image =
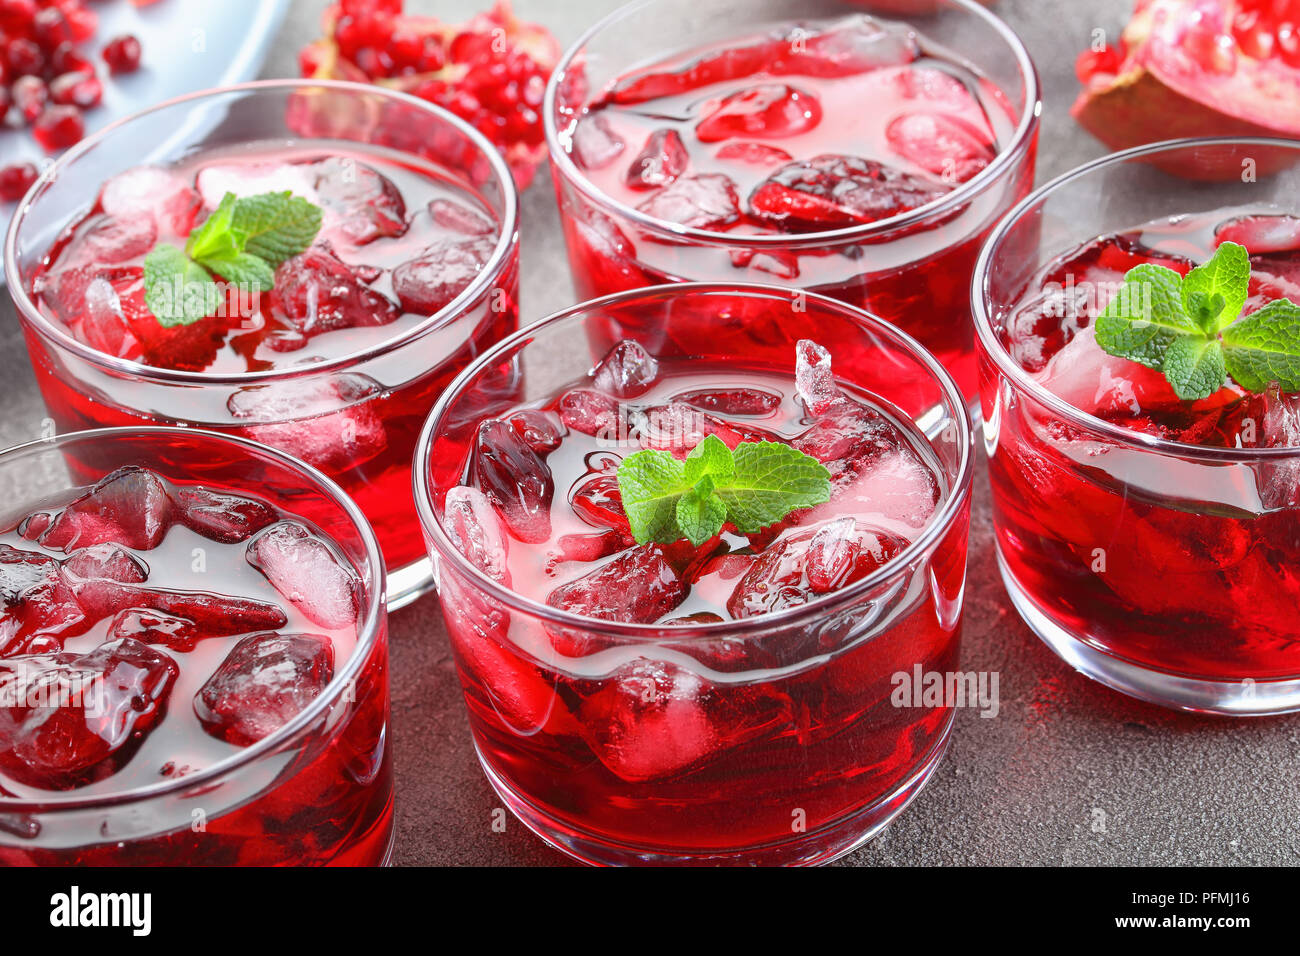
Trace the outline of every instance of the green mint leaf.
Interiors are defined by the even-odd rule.
[[[1164,374],[1179,398],[1187,400],[1198,400],[1207,398],[1223,387],[1226,375],[1224,350],[1217,338],[1183,336],[1171,342],[1165,354]]]
[[[714,483],[711,475],[705,474],[696,485],[679,498],[676,509],[676,522],[684,537],[695,547],[699,547],[720,532],[727,517],[727,507],[719,496],[714,493]]]
[[[781,520],[793,511],[823,503],[830,498],[830,474],[819,461],[787,445],[771,442],[741,442],[733,451],[715,436],[706,437],[680,462],[667,452],[652,450],[639,451],[625,458],[618,469],[618,485],[633,536],[640,543],[670,543],[685,537],[698,547],[720,531],[725,522],[732,522],[741,533],[752,534]]]
[[[626,457],[619,466],[617,478],[623,505],[634,539],[643,544],[651,542],[670,543],[683,537],[677,523],[677,507],[679,499],[691,488],[684,482],[684,464],[667,452],[655,450],[642,450]]]
[[[1243,317],[1222,332],[1223,356],[1227,373],[1243,388],[1253,392],[1263,392],[1275,380],[1284,392],[1300,391],[1300,307],[1285,298],[1271,302],[1252,314]]]
[[[1205,334],[1213,335],[1229,325],[1239,316],[1246,302],[1251,268],[1246,248],[1234,242],[1226,241],[1219,245],[1212,257],[1205,263],[1192,269],[1181,282],[1181,296],[1185,312]]]
[[[145,304],[164,328],[191,324],[214,313],[217,309],[221,299],[220,293],[206,269],[189,259],[180,249],[168,244],[162,244],[150,251],[144,261]]]
[[[813,458],[785,444],[764,441],[740,443],[733,452],[735,471],[728,483],[718,486],[717,493],[726,505],[728,518],[742,534],[750,534],[772,525],[793,511],[828,502],[830,495],[830,475],[825,466]]]
[[[732,451],[715,435],[708,435],[689,453],[684,464],[684,482],[688,485],[695,486],[704,476],[711,476],[717,481],[725,481],[734,474],[735,467]]]
[[[234,193],[227,192],[218,205],[202,224],[189,235],[184,253],[198,262],[206,258],[228,258],[242,251],[242,246],[231,227],[238,200]]]
[[[1182,277],[1170,268],[1142,263],[1126,273],[1124,284],[1095,321],[1095,332],[1097,344],[1109,354],[1134,361],[1157,370],[1163,369],[1166,350],[1175,339],[1185,335],[1202,336],[1201,328],[1183,311],[1181,288]]]
[[[264,259],[252,254],[244,252],[222,257],[207,256],[202,259],[202,265],[228,282],[265,292],[272,289],[274,282],[274,270]]]
[[[307,200],[284,191],[266,193],[239,199],[233,211],[232,229],[242,238],[242,249],[265,260],[273,268],[277,267],[285,260],[304,251],[314,240],[322,224],[322,209]]]

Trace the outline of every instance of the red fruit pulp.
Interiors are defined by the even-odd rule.
[[[657,638],[625,644],[601,631],[600,620],[672,626],[726,621],[792,608],[848,586],[883,566],[927,525],[945,489],[926,438],[886,404],[801,368],[796,379],[759,367],[656,361],[635,341],[617,344],[589,378],[522,412],[545,441],[530,459],[518,454],[507,411],[481,425],[465,460],[464,484],[447,492],[444,523],[458,547],[480,570],[524,597],[589,619],[587,628],[542,622],[488,601],[456,575],[446,575],[442,600],[480,752],[495,775],[558,826],[607,845],[668,854],[724,853],[789,840],[791,806],[806,809],[809,832],[834,824],[895,790],[939,744],[950,716],[948,708],[907,709],[890,705],[891,675],[914,668],[948,670],[955,664],[957,633],[951,615],[937,614],[928,584],[893,624],[864,642],[846,641],[853,610],[740,638]],[[683,457],[707,433],[731,445],[750,439],[788,443],[826,462],[832,477],[832,499],[748,538],[729,526],[698,550],[686,542],[638,545],[629,536],[615,475],[621,458],[643,447],[665,448]],[[521,503],[546,522],[518,534]],[[486,438],[496,456],[490,480],[480,465]],[[948,541],[939,565],[964,552],[964,542]]]
[[[357,648],[362,583],[336,546],[313,528],[275,561],[252,561],[261,541],[286,526],[305,528],[295,517],[238,489],[169,480],[150,470],[126,466],[88,488],[51,495],[30,515],[0,531],[0,799],[38,800],[59,791],[90,799],[120,795],[209,769],[281,728],[321,695]],[[0,839],[0,863],[77,865],[176,865],[377,863],[386,851],[391,819],[391,783],[381,730],[388,714],[381,639],[357,685],[357,709],[342,731],[322,740],[304,739],[299,768],[227,805],[219,787],[205,801],[205,827],[195,828],[188,808],[179,818],[160,807],[144,835],[106,841],[98,820],[87,821],[85,832],[56,828],[60,841]],[[279,566],[297,564],[301,550],[328,555],[330,574],[317,573],[310,595],[285,588]],[[323,626],[320,609],[347,600],[354,613]],[[367,780],[349,769],[361,753],[369,754],[376,771]],[[249,839],[257,833],[278,834],[275,839]]]
[[[624,77],[570,110],[561,136],[579,169],[600,194],[662,221],[740,238],[827,231],[877,223],[935,202],[987,168],[1012,135],[1014,123],[1006,99],[992,84],[901,23],[858,16],[799,24],[801,43],[791,43],[791,28],[669,56]],[[833,242],[806,249],[715,248],[706,243],[662,241],[561,188],[571,271],[580,299],[684,278],[773,282],[811,289],[869,310],[914,334],[955,373],[967,394],[975,388],[967,290],[979,243],[992,220],[975,228],[948,215],[857,246]],[[894,254],[887,245],[905,234],[910,251]],[[1028,190],[1029,175],[1015,190]]]
[[[1300,600],[1300,472],[1294,461],[1228,466],[1180,461],[1171,456],[1137,451],[1078,428],[1027,401],[1002,410],[997,449],[990,459],[996,531],[1009,571],[1035,602],[1106,652],[1157,670],[1214,680],[1267,679],[1300,674],[1300,635],[1294,611]],[[1005,348],[1029,375],[1080,410],[1131,431],[1189,445],[1235,448],[1300,447],[1300,396],[1245,393],[1231,382],[1211,397],[1193,403],[1179,400],[1161,374],[1101,351],[1090,326],[1130,267],[1146,260],[1183,271],[1208,258],[1218,242],[1230,239],[1246,245],[1252,261],[1250,312],[1281,296],[1300,301],[1300,220],[1269,210],[1229,209],[1146,224],[1121,235],[1103,237],[1063,254],[1040,273],[999,329]],[[983,363],[986,413],[997,385],[991,365]]]
[[[252,144],[237,150],[201,153],[176,166],[132,168],[105,183],[90,211],[66,230],[33,280],[34,299],[43,315],[101,354],[159,368],[237,376],[245,372],[286,371],[394,343],[444,308],[486,270],[502,227],[491,209],[441,168],[386,152],[332,153]],[[365,366],[315,378],[289,378],[225,388],[213,399],[194,394],[145,402],[125,389],[111,401],[88,396],[84,384],[54,371],[62,363],[34,362],[47,405],[62,430],[156,422],[159,417],[235,432],[280,448],[326,471],[358,501],[377,530],[390,568],[400,568],[424,555],[409,489],[410,461],[422,421],[443,387],[482,348],[514,329],[517,319],[517,274],[511,258],[488,307],[471,305],[395,358],[381,385]],[[179,246],[228,190],[246,196],[285,188],[323,207],[323,227],[311,248],[279,265],[271,292],[228,286],[217,312],[191,325],[163,328],[146,306],[142,262],[159,242]]]

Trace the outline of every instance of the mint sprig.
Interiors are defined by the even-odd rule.
[[[742,442],[733,450],[712,434],[699,443],[682,461],[663,451],[643,450],[630,455],[621,462],[617,476],[623,506],[637,543],[669,543],[685,538],[697,547],[719,533],[728,520],[743,534],[753,534],[781,520],[793,511],[827,502],[830,496],[830,474],[824,466],[815,459],[787,445],[771,442]]]
[[[273,287],[275,269],[285,260],[307,249],[315,238],[321,226],[322,210],[307,200],[284,190],[240,198],[228,191],[206,220],[189,235],[183,251],[170,244],[158,244],[144,259],[145,303],[164,328],[191,324],[215,313],[222,297],[213,276],[259,291],[268,291]]]
[[[1264,392],[1274,381],[1285,392],[1300,391],[1300,307],[1286,298],[1275,300],[1247,316],[1241,315],[1249,294],[1250,263],[1246,247],[1225,240],[1207,262],[1193,269],[1184,278],[1171,268],[1143,263],[1126,272],[1124,284],[1095,321],[1096,342],[1108,354],[1128,359],[1163,373],[1178,397],[1187,400],[1205,399],[1222,388],[1229,377],[1247,392]]]

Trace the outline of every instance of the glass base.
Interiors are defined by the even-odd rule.
[[[1166,707],[1185,711],[1233,716],[1263,716],[1300,711],[1300,679],[1217,681],[1192,678],[1154,670],[1102,651],[1056,623],[1015,580],[998,546],[996,553],[1002,579],[1014,606],[1021,617],[1043,642],[1062,659],[1083,674],[1115,690],[1135,698]]]
[[[405,606],[432,589],[434,584],[432,562],[426,557],[394,570],[390,570],[387,576],[387,608],[390,612]]]
[[[865,845],[903,811],[920,792],[947,750],[952,724],[951,715],[938,740],[915,772],[891,793],[830,826],[780,842],[728,851],[688,852],[654,849],[615,843],[578,830],[543,813],[509,787],[476,751],[488,780],[508,808],[527,827],[549,845],[584,864],[603,866],[653,865],[758,866],[806,866],[827,864]]]

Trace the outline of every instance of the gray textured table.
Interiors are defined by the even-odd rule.
[[[975,710],[959,711],[949,753],[920,797],[881,837],[843,861],[843,865],[938,864],[1292,864],[1300,862],[1295,783],[1300,764],[1300,716],[1242,721],[1181,715],[1129,700],[1076,674],[1051,654],[1018,619],[1005,595],[995,567],[983,468],[979,469],[965,616],[963,669],[999,672],[1002,708],[994,719],[982,719]],[[396,863],[400,864],[554,865],[564,860],[511,818],[503,833],[490,826],[498,802],[478,767],[436,598],[427,597],[392,615],[393,731],[398,782]],[[1044,113],[1038,165],[1040,182],[1103,153],[1101,145],[1075,127],[1067,112],[1077,89],[1072,60],[1098,26],[1114,37],[1132,6],[1131,0],[1003,0],[996,7],[1025,40],[1044,80]],[[538,318],[572,302],[553,197],[545,172],[523,198],[523,302],[526,319]],[[0,303],[0,445],[37,437],[43,412],[10,303]],[[515,0],[523,18],[545,22],[565,45],[619,0]],[[265,77],[296,75],[296,49],[316,34],[322,0],[297,0],[264,70]],[[407,8],[458,21],[487,4],[487,0],[408,0]]]

